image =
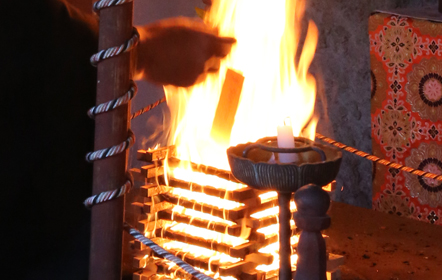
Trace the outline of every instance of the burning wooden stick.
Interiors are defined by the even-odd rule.
[[[211,137],[216,141],[221,144],[228,145],[230,140],[231,132],[233,125],[239,102],[244,80],[244,76],[237,72],[231,69],[227,69],[225,80],[222,89],[216,112],[213,122],[211,132]]]

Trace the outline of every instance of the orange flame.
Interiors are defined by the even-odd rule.
[[[168,144],[176,144],[179,158],[220,168],[229,169],[225,152],[227,146],[219,145],[216,140],[211,138],[210,133],[226,71],[230,68],[243,74],[245,78],[229,144],[234,145],[276,134],[276,128],[287,117],[291,117],[294,135],[298,136],[313,116],[316,85],[315,79],[307,72],[313,58],[317,42],[318,32],[314,23],[309,22],[308,31],[298,64],[295,67],[295,59],[301,32],[299,26],[304,10],[304,1],[280,0],[267,1],[263,0],[222,0],[214,0],[210,12],[206,17],[205,21],[219,30],[221,36],[231,36],[238,40],[227,58],[223,60],[218,74],[211,74],[203,83],[187,88],[165,87],[167,100],[172,116],[172,125],[171,129],[173,136]],[[309,138],[314,137],[314,128],[310,130]]]

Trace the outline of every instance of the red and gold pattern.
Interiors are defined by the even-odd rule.
[[[370,16],[369,25],[372,88],[371,99],[372,138],[374,155],[407,166],[435,174],[442,174],[442,99],[442,22],[431,21],[382,13],[377,13]],[[388,168],[376,168],[373,184],[373,208],[380,211],[436,224],[442,224],[442,182]],[[376,173],[382,170],[382,174]]]

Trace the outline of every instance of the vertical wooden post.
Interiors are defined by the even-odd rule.
[[[122,273],[122,251],[124,208],[124,197],[96,205],[92,209],[90,268],[89,280],[120,280]],[[96,105],[123,95],[129,88],[129,82],[131,77],[130,64],[130,53],[125,53],[114,58],[104,60],[98,64],[97,83],[97,92]],[[99,26],[99,50],[121,45],[132,36],[133,3],[127,3],[122,5],[102,9],[99,13],[100,17]],[[95,121],[95,150],[112,146],[120,143],[127,139],[129,124],[129,109],[126,105],[118,108],[114,111],[96,116]],[[93,194],[119,188],[126,180],[127,152],[110,158],[94,162]]]
[[[294,219],[296,224],[302,231],[299,238],[297,249],[298,255],[297,268],[294,280],[326,280],[326,250],[325,241],[320,231],[329,228],[331,222],[330,218],[326,213],[330,204],[330,198],[327,192],[319,186],[311,184],[302,187],[295,192],[294,198],[297,210],[294,214]]]
[[[290,220],[291,216],[290,207],[290,200],[293,193],[278,192],[279,218],[279,224],[280,228],[279,233],[279,243],[280,247],[279,249],[280,261],[279,276],[279,280],[292,280],[291,261],[291,248],[290,241],[291,235]]]

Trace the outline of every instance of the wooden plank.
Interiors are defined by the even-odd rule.
[[[254,190],[249,187],[242,188],[237,190],[229,191],[211,186],[205,185],[205,186],[194,183],[190,183],[179,179],[173,178],[169,178],[169,186],[175,187],[179,188],[207,194],[208,195],[215,196],[221,198],[239,202],[248,201],[251,205],[250,200],[253,199],[259,202],[258,198],[255,194]],[[158,179],[161,184],[165,184],[164,176],[160,176]]]
[[[161,229],[172,224],[172,222],[167,220],[158,219],[158,220],[151,221],[147,220],[140,220],[137,227],[139,231],[144,232],[152,232],[156,230],[157,229]]]
[[[153,164],[142,166],[140,171],[143,177],[148,179],[153,178],[155,178],[164,174],[164,168],[160,165],[162,165],[161,162],[154,162]]]
[[[143,251],[144,250],[148,247],[147,246],[143,244],[143,243],[138,240],[134,240],[132,244],[132,248],[135,250]]]
[[[138,255],[134,255],[133,258],[133,267],[136,268],[142,268],[146,267],[148,261],[147,257],[149,256],[142,254]]]
[[[214,175],[221,178],[234,182],[240,183],[231,173],[230,171],[219,169],[209,166],[201,164],[198,164],[188,161],[181,160],[175,157],[170,157],[172,158],[168,158],[168,163],[169,167],[173,168],[181,165],[186,166],[190,166],[194,172],[202,172],[209,175]]]
[[[241,257],[240,251],[238,254],[236,254],[240,256],[234,256],[230,255],[230,250],[232,246],[225,244],[216,242],[218,241],[202,239],[185,233],[171,231],[170,229],[156,229],[156,235],[165,238],[178,241],[197,246],[227,254],[233,257]],[[243,259],[245,256],[243,254]]]
[[[167,201],[161,201],[163,202],[155,203],[149,202],[144,204],[143,207],[144,212],[147,214],[155,213],[166,209],[170,209],[174,207],[175,206],[171,203]]]
[[[179,213],[173,213],[172,210],[165,210],[158,213],[158,218],[162,219],[171,220],[181,223],[189,224],[194,226],[203,228],[215,231],[221,233],[226,233],[232,236],[241,237],[241,226],[237,225],[233,225],[231,226],[224,224],[206,220],[203,220],[196,217],[189,216],[183,215]],[[173,220],[172,218],[173,215]]]
[[[163,194],[162,197],[167,201],[173,204],[182,206],[186,208],[194,209],[194,210],[213,215],[214,216],[222,218],[227,220],[234,221],[245,217],[248,211],[248,206],[243,206],[233,209],[228,210],[220,209],[214,206],[208,205],[186,200],[186,198],[181,197],[177,197],[167,194]]]
[[[197,267],[215,272],[217,272],[219,269],[220,264],[217,260],[213,260],[212,261],[210,257],[206,257],[200,256],[196,257],[191,254],[181,251],[182,250],[167,249],[169,252],[177,256],[189,264],[195,267]],[[169,241],[169,240],[161,238],[154,238],[156,239],[152,240],[160,246],[164,248],[164,243]]]
[[[268,265],[272,264],[274,259],[273,255],[269,254],[261,253],[253,253],[247,255],[244,261],[253,263],[258,264]]]
[[[154,150],[150,151],[146,150],[138,150],[137,153],[137,160],[148,162],[159,161],[164,159],[167,157],[171,157],[176,156],[176,148],[173,144],[172,146],[164,147]]]
[[[217,143],[228,145],[230,141],[230,136],[239,102],[243,84],[244,80],[244,76],[237,72],[231,69],[227,69],[225,78],[217,108],[215,114],[210,135]]]
[[[172,188],[164,185],[150,184],[141,187],[143,190],[143,195],[147,197],[151,197],[166,193],[170,191],[171,189]]]
[[[239,278],[239,279],[244,280],[265,280],[266,273],[264,272],[258,271],[254,269],[250,269],[242,272]]]
[[[132,278],[132,280],[151,280],[154,275],[158,272],[158,268],[150,259],[143,268],[133,273]]]
[[[255,242],[256,241],[252,241],[235,247],[230,248],[229,255],[233,257],[243,258],[243,260],[246,256],[247,255],[257,252],[257,250],[264,246],[266,246],[261,243]]]
[[[221,277],[222,276],[229,276],[238,277],[241,275],[242,271],[252,267],[255,265],[250,263],[242,261],[232,265],[228,266],[220,266],[218,271]]]

